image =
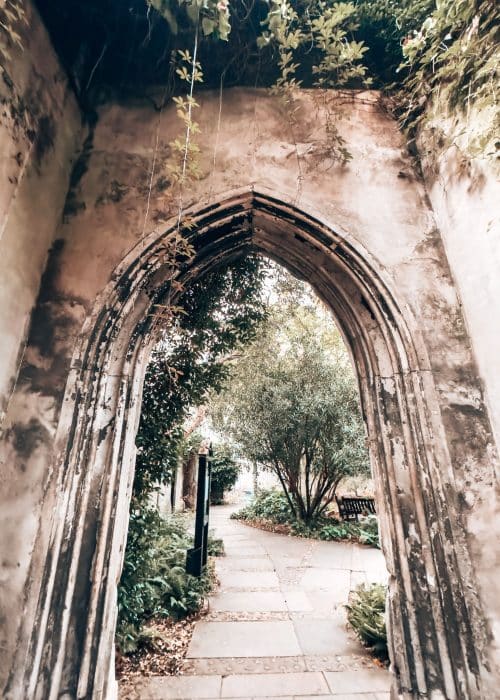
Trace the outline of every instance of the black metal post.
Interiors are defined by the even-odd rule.
[[[186,566],[186,571],[193,576],[200,577],[203,572],[207,562],[210,497],[210,483],[211,471],[210,462],[211,450],[209,454],[199,454],[196,513],[194,543],[194,547],[187,551]]]

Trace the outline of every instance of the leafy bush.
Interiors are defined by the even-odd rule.
[[[240,470],[239,465],[235,462],[229,449],[225,446],[215,447],[211,463],[211,503],[215,505],[222,504],[224,499],[224,492],[231,490],[237,481]]]
[[[209,537],[208,542],[208,546],[207,550],[209,556],[220,557],[225,555],[224,541],[220,538]]]
[[[175,317],[168,329],[168,334],[153,351],[146,370],[139,428],[136,439],[138,449],[134,483],[134,495],[139,499],[151,492],[157,485],[170,483],[177,467],[184,440],[184,422],[191,406],[204,404],[209,391],[219,391],[229,373],[229,364],[226,360],[227,355],[251,341],[267,313],[262,291],[268,267],[260,256],[249,255],[205,275],[185,288],[180,296]]]
[[[379,535],[378,518],[373,514],[362,519],[358,525],[359,533],[359,539],[360,543],[377,547],[380,547]]]
[[[359,533],[359,529],[358,525],[354,523],[333,521],[322,525],[316,529],[316,535],[319,539],[329,541],[357,539]]]
[[[259,493],[249,505],[231,515],[231,518],[243,520],[257,520],[261,519],[268,520],[276,524],[291,524],[294,519],[288,500],[283,492],[276,490],[267,490]]]
[[[348,621],[362,642],[369,647],[377,658],[388,660],[387,634],[385,621],[386,587],[380,584],[372,584],[368,586],[361,586],[357,588],[352,601],[347,607],[348,615]]]
[[[308,524],[295,518],[284,493],[276,490],[262,491],[249,505],[231,515],[232,518],[247,521],[265,521],[277,525],[289,525],[290,532],[297,536],[315,538],[327,541],[346,540],[358,541],[369,546],[380,547],[378,531],[378,518],[373,515],[363,518],[358,522],[341,522],[333,518],[321,517]]]
[[[181,618],[199,610],[211,588],[211,578],[208,572],[198,579],[185,572],[186,551],[192,544],[192,537],[188,534],[185,520],[174,515],[164,520],[154,508],[141,504],[131,510],[128,538],[123,570],[118,590],[118,619],[116,637],[120,651],[125,654],[135,651],[142,642],[146,633],[145,623],[153,617]]]

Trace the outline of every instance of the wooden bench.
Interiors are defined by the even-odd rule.
[[[339,514],[342,520],[358,520],[359,515],[367,515],[376,513],[374,498],[349,497],[336,498]]]

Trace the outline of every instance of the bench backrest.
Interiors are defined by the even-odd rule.
[[[367,513],[375,514],[376,512],[374,498],[350,497],[342,497],[336,499],[340,515],[357,515]]]

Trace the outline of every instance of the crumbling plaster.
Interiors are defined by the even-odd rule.
[[[345,94],[302,92],[297,95],[298,112],[291,123],[279,99],[259,90],[235,89],[224,92],[220,110],[219,95],[204,93],[198,96],[202,178],[183,193],[184,205],[194,209],[219,202],[239,190],[264,192],[319,215],[343,240],[365,249],[397,294],[399,305],[411,319],[416,348],[423,349],[417,361],[437,391],[439,409],[434,417],[444,425],[442,450],[450,455],[453,472],[443,476],[450,504],[458,510],[472,554],[473,572],[464,561],[463,579],[479,583],[478,613],[488,619],[481,634],[483,644],[500,616],[499,604],[486,592],[500,565],[492,558],[498,535],[492,523],[495,451],[469,338],[439,232],[422,183],[418,180],[395,124],[383,113],[377,93]],[[24,225],[25,236],[5,247],[13,254],[12,275],[2,278],[2,289],[20,300],[23,324],[0,318],[10,333],[5,340],[6,357],[17,357],[47,248],[54,241],[35,312],[19,381],[9,406],[1,455],[5,471],[0,516],[5,548],[1,555],[3,652],[0,664],[0,688],[8,681],[8,698],[22,697],[23,677],[32,660],[30,642],[51,533],[65,481],[59,470],[70,433],[70,421],[57,430],[67,380],[80,369],[71,359],[78,356],[81,328],[96,313],[95,300],[116,277],[115,270],[134,245],[138,251],[177,214],[178,200],[169,196],[168,175],[169,144],[182,130],[173,108],[156,109],[150,102],[104,104],[75,165],[61,225],[57,226],[74,140],[79,130],[76,110],[71,107],[60,151],[54,149],[46,164],[52,174],[34,182],[25,197],[49,204]],[[344,165],[329,159],[324,133],[325,99],[344,115],[338,123],[353,159]],[[311,258],[294,263],[327,299],[330,290],[320,285]],[[253,224],[256,241],[265,239],[274,224],[272,218],[256,213]],[[379,378],[388,396],[398,393],[389,359]],[[291,246],[276,220],[275,243],[261,245],[272,253]],[[26,285],[24,266],[28,250],[39,260],[28,282],[29,299],[22,300]],[[32,211],[18,193],[10,210],[8,227],[16,221],[13,206],[20,206],[18,215]],[[113,536],[123,546],[125,516],[122,512]],[[116,419],[102,403],[101,426],[111,426]],[[82,643],[81,630],[72,630],[74,648]],[[35,222],[46,231],[37,239],[30,228]],[[108,392],[111,397],[119,380],[110,375]],[[98,511],[100,494],[91,492]],[[119,551],[114,549],[113,562],[119,561]],[[76,398],[66,393],[66,404]],[[392,485],[404,491],[406,484]]]
[[[15,28],[20,32],[22,46],[9,46],[10,59],[5,61],[0,78],[0,276],[1,282],[0,291],[0,431],[9,399],[16,381],[25,346],[27,329],[40,285],[41,276],[47,261],[48,250],[57,231],[67,192],[73,157],[80,145],[81,120],[79,110],[65,75],[52,48],[45,29],[32,5],[26,3],[26,23]]]
[[[453,274],[454,281],[460,294],[465,318],[485,392],[493,429],[500,444],[500,315],[497,308],[500,295],[500,225],[499,205],[500,189],[497,164],[491,154],[483,158],[468,155],[465,135],[468,125],[463,119],[452,125],[445,119],[438,126],[454,144],[446,148],[436,146],[435,139],[423,133],[419,142],[419,146],[427,188]],[[470,119],[481,124],[481,115],[475,114]]]
[[[438,133],[444,133],[452,145],[436,152],[435,138],[424,132],[420,139],[419,146],[426,183],[433,209],[453,275],[453,279],[463,307],[464,320],[477,364],[481,387],[477,392],[478,397],[483,392],[496,442],[500,446],[500,316],[498,300],[500,296],[500,223],[499,210],[500,188],[497,163],[490,157],[471,157],[467,150],[467,123],[462,120],[452,123],[445,119],[434,125]],[[497,468],[496,479],[490,494],[483,493],[483,515],[468,519],[477,557],[481,551],[488,551],[492,565],[484,569],[482,591],[486,610],[497,610],[497,592],[500,557],[496,528],[491,525],[499,520],[498,500],[500,476],[497,462],[493,461]],[[491,616],[494,639],[493,645],[496,658],[500,658],[500,615]],[[465,431],[463,440],[472,444],[476,436]],[[460,387],[456,388],[456,402],[460,405],[462,398]],[[481,114],[472,115],[478,129],[481,123]],[[467,487],[464,493],[468,499],[475,498]],[[472,470],[468,479],[475,478]]]

